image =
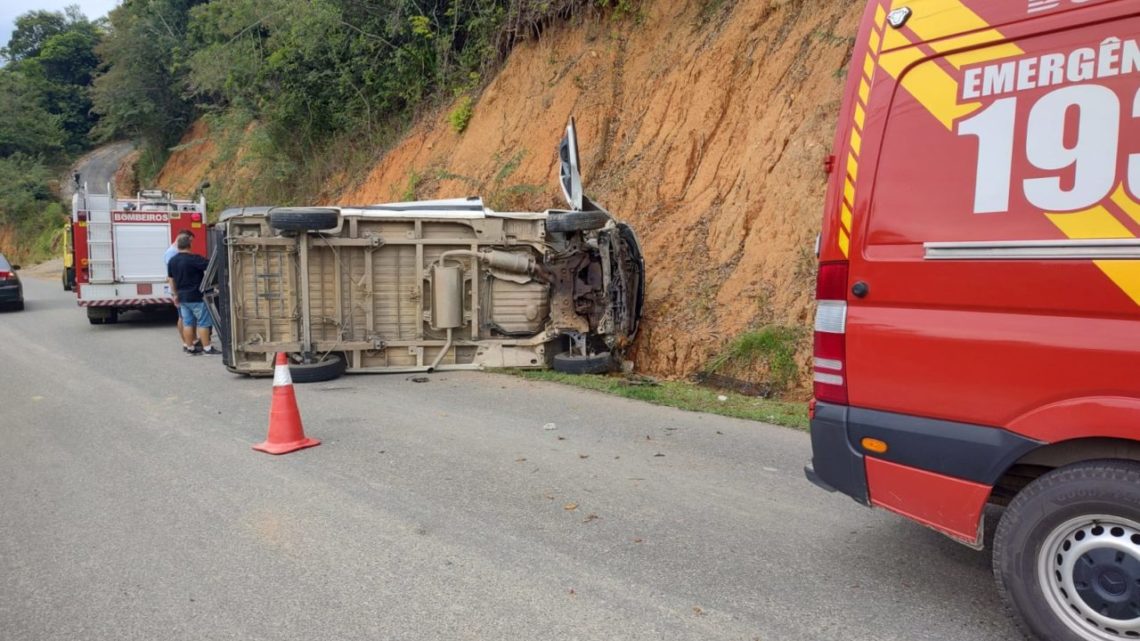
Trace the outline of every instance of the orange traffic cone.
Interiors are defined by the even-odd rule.
[[[277,455],[291,452],[321,444],[319,440],[306,438],[296,400],[291,376],[286,355],[278,352],[275,365],[273,393],[267,440],[252,447],[256,450]]]

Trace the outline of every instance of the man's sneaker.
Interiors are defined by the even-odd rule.
[[[201,350],[203,346],[203,345],[200,339],[195,339],[193,346],[195,350]]]
[[[221,351],[212,345],[199,351],[203,354],[213,355],[217,355],[221,354]]]
[[[183,350],[184,354],[189,356],[193,356],[198,354],[201,352],[197,349],[192,347],[188,347],[184,345]]]

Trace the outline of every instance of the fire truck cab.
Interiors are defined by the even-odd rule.
[[[924,524],[970,546],[983,547],[985,527],[994,527],[993,566],[999,592],[1029,637],[1051,641],[1098,641],[1140,638],[1140,320],[1140,3],[1135,0],[871,0],[856,39],[833,154],[819,252],[811,432],[813,460],[806,474],[819,485]]]
[[[205,198],[200,193],[197,200],[181,200],[162,190],[142,190],[132,198],[117,198],[109,184],[105,193],[92,193],[84,183],[73,194],[70,237],[74,258],[74,288],[79,306],[85,307],[90,324],[115,323],[120,312],[133,309],[152,311],[173,306],[173,298],[168,286],[164,254],[179,233],[185,230],[193,232],[191,252],[206,255],[206,217]]]

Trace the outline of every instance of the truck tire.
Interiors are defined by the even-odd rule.
[[[614,369],[614,361],[609,351],[597,354],[583,356],[567,352],[562,352],[554,356],[551,367],[558,372],[570,374],[595,374],[608,373]]]
[[[69,267],[62,270],[62,283],[64,291],[72,291],[74,286],[74,268]]]
[[[289,368],[293,382],[298,384],[322,382],[333,380],[343,375],[348,367],[343,355],[331,353],[318,362],[305,364],[295,363],[290,363]]]
[[[296,207],[298,208],[276,208],[269,211],[268,218],[269,227],[282,231],[292,231],[296,232],[315,231],[333,229],[338,226],[340,218],[339,210],[324,208]]]
[[[1000,520],[994,540],[993,571],[1004,602],[1027,636],[1045,641],[1102,641],[1106,639],[1140,638],[1140,462],[1103,460],[1076,464],[1054,470],[1036,479],[1015,497]]]
[[[553,212],[549,214],[546,223],[547,232],[574,232],[594,230],[603,228],[610,220],[610,216],[605,211],[583,211]]]

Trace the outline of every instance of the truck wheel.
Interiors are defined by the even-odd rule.
[[[87,307],[86,312],[89,323],[93,325],[100,325],[105,323],[109,315],[105,309],[94,307]]]
[[[568,212],[553,212],[547,215],[546,228],[548,232],[575,232],[601,229],[609,222],[610,217],[605,211],[572,211]]]
[[[270,227],[281,231],[309,231],[326,230],[336,228],[339,223],[340,215],[338,210],[327,208],[317,208],[299,207],[297,208],[276,208],[271,210],[268,215],[268,222]]]
[[[552,367],[557,372],[572,374],[596,374],[607,373],[613,370],[614,366],[613,358],[609,352],[604,352],[594,355],[585,356],[565,352],[554,355]]]
[[[74,268],[65,268],[62,272],[62,283],[64,291],[73,291]]]
[[[345,359],[340,354],[330,353],[318,362],[305,364],[290,363],[289,367],[291,376],[294,382],[299,384],[308,383],[324,382],[338,378],[345,373],[347,366]]]
[[[1076,464],[1049,472],[1029,484],[1009,505],[998,526],[994,542],[993,566],[998,588],[1006,604],[1027,634],[1043,641],[1105,641],[1140,637],[1140,463],[1106,460]]]

